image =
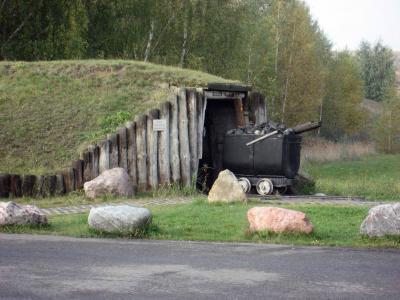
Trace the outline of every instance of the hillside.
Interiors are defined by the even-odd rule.
[[[29,62],[0,62],[0,172],[40,174],[58,170],[69,164],[72,159],[77,157],[80,149],[114,129],[121,123],[137,114],[145,112],[149,108],[155,107],[157,103],[166,101],[172,92],[171,86],[184,86],[197,87],[204,86],[211,81],[227,81],[205,73],[188,70],[133,61],[106,61],[90,60],[88,61],[60,61],[27,63]]]

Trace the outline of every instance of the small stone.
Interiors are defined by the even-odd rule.
[[[214,183],[209,193],[208,198],[208,202],[243,202],[247,201],[246,193],[244,192],[242,187],[235,176],[232,172],[228,170],[223,170],[225,171],[220,172],[217,179]]]
[[[323,193],[317,193],[315,194],[314,195],[314,196],[321,197],[326,197],[327,195]]]
[[[250,231],[270,231],[276,233],[287,233],[285,232],[294,233],[292,232],[310,234],[313,230],[313,226],[309,219],[303,212],[287,209],[275,207],[254,207],[247,211],[247,216],[250,227]]]
[[[44,225],[48,223],[46,215],[37,207],[32,205],[19,205],[13,202],[0,202],[0,226],[15,225]]]
[[[387,235],[393,235],[400,236],[400,203],[395,203],[393,204],[389,204],[379,205],[374,207],[370,209],[367,216],[360,226],[360,233],[372,237],[381,237]]]
[[[100,175],[94,179],[85,183],[84,186],[85,195],[90,198],[94,198],[105,195],[122,196],[133,196],[134,194],[133,184],[131,179],[125,169],[121,168],[113,168],[105,171]]]
[[[152,219],[152,215],[149,209],[139,207],[135,207],[127,205],[122,205],[118,206],[107,206],[90,209],[88,220],[89,227],[98,230],[110,233],[134,233],[138,230],[142,229],[151,224]]]

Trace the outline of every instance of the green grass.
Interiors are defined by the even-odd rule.
[[[316,191],[330,195],[357,196],[370,200],[400,200],[400,155],[378,155],[374,156],[369,156],[359,160],[351,161],[345,161],[326,163],[311,163],[306,165],[304,169],[316,180]]]
[[[40,174],[57,171],[64,166],[69,166],[72,159],[76,158],[79,152],[91,142],[103,137],[106,133],[111,131],[122,122],[155,107],[161,102],[167,101],[172,92],[169,86],[202,87],[213,81],[224,82],[224,79],[200,72],[190,70],[133,61],[115,60],[88,60],[84,61],[20,62],[0,62],[0,173],[23,173]]]
[[[315,227],[314,231],[311,235],[297,234],[276,234],[268,233],[252,234],[248,232],[248,225],[246,217],[246,213],[249,208],[263,204],[251,202],[247,204],[216,204],[210,205],[199,199],[196,203],[171,206],[158,206],[150,207],[153,213],[153,224],[148,230],[137,237],[152,239],[211,241],[271,243],[278,243],[300,245],[358,247],[389,247],[400,248],[400,237],[370,238],[364,237],[359,234],[359,226],[369,210],[363,207],[329,206],[325,205],[288,205],[284,207],[303,211],[308,215]],[[50,218],[50,225],[41,228],[33,227],[8,227],[0,229],[0,231],[10,233],[25,233],[63,235],[78,237],[124,237],[120,235],[104,234],[89,229],[87,222],[87,214],[59,216]]]

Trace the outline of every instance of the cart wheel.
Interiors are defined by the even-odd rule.
[[[266,178],[259,180],[256,185],[256,189],[258,194],[263,195],[270,195],[273,191],[273,184],[271,180]]]
[[[287,191],[288,187],[286,186],[282,186],[284,187],[277,187],[275,188],[275,192],[280,195],[284,195]]]
[[[249,192],[251,188],[251,184],[249,180],[247,178],[243,177],[242,177],[238,179],[239,184],[242,186],[244,192],[247,193]]]

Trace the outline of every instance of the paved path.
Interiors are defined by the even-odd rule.
[[[126,205],[139,206],[143,207],[155,205],[169,205],[190,203],[193,202],[193,199],[188,197],[178,197],[176,198],[143,198],[135,200],[130,200],[119,202],[99,203],[95,204],[83,205],[79,205],[64,207],[44,208],[40,209],[47,215],[57,215],[70,214],[83,213],[88,211],[94,207],[98,207],[108,205],[114,206],[117,205]]]
[[[143,207],[155,205],[164,205],[185,204],[193,202],[193,198],[189,197],[179,197],[175,198],[142,198],[142,199],[119,202],[102,203],[89,205],[79,205],[64,207],[46,208],[40,209],[47,215],[57,215],[70,214],[83,213],[88,211],[92,208],[107,205],[122,205],[143,206]],[[333,205],[360,206],[365,206],[370,207],[381,204],[388,203],[388,202],[365,201],[361,199],[357,198],[331,197],[321,198],[323,197],[305,196],[283,196],[278,198],[266,197],[253,199],[261,201],[261,203],[274,205],[297,204],[310,204]]]
[[[10,235],[0,234],[0,299],[192,299],[392,299],[399,299],[400,291],[400,250],[367,250],[307,247],[295,247],[280,245],[229,243],[180,242],[168,241],[80,239],[50,236]]]

